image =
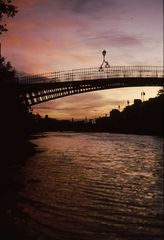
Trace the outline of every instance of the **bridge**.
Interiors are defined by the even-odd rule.
[[[46,73],[34,75],[26,76],[22,76],[18,78],[20,96],[22,101],[27,105],[30,106],[55,99],[75,94],[79,94],[81,93],[101,90],[117,88],[129,87],[152,86],[164,86],[164,66],[108,66],[103,68],[92,68],[78,69],[67,71],[62,71]]]

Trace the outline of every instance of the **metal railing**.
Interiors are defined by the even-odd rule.
[[[64,82],[72,81],[93,80],[97,80],[115,78],[131,78],[140,77],[138,78],[152,77],[159,78],[164,77],[164,67],[162,66],[110,66],[112,67],[102,68],[104,69],[96,68],[88,68],[71,70],[65,71],[61,71],[46,73],[38,74],[34,75],[22,76],[18,78],[20,84],[30,84],[43,83]]]

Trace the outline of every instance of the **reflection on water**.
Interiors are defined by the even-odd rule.
[[[162,227],[163,223],[162,216],[163,209],[162,202],[163,195],[162,176],[162,139],[156,137],[146,136],[125,135],[102,133],[46,133],[42,136],[37,136],[33,141],[41,151],[27,161],[22,169],[21,178],[23,182],[23,187],[20,191],[19,195],[21,200],[18,204],[18,208],[21,213],[21,217],[16,220],[19,227],[25,229],[28,234],[36,239],[77,240],[118,240],[127,239],[142,240],[146,239],[153,240],[162,240]]]

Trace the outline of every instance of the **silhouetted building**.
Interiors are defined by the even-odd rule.
[[[116,117],[120,116],[120,111],[116,109],[113,109],[110,113],[110,118],[118,118]]]
[[[141,104],[142,103],[141,99],[134,99],[134,104],[137,105]]]

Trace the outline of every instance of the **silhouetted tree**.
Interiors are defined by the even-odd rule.
[[[0,58],[0,108],[1,112],[0,125],[0,134],[7,143],[11,142],[12,144],[22,140],[22,138],[25,138],[30,130],[31,119],[32,117],[28,110],[28,109],[24,103],[22,103],[20,99],[19,86],[17,83],[16,72],[14,68],[12,66],[10,62],[6,62],[4,58]]]
[[[0,33],[1,35],[4,32],[8,31],[7,27],[6,29],[6,24],[3,23],[2,25],[1,21],[2,23],[2,19],[3,21],[5,17],[14,17],[18,11],[18,8],[14,5],[12,4],[12,0],[0,0]]]
[[[6,62],[4,57],[0,57],[0,84],[11,83],[13,83],[14,80],[16,80],[16,73],[15,69],[14,69],[9,61]]]

